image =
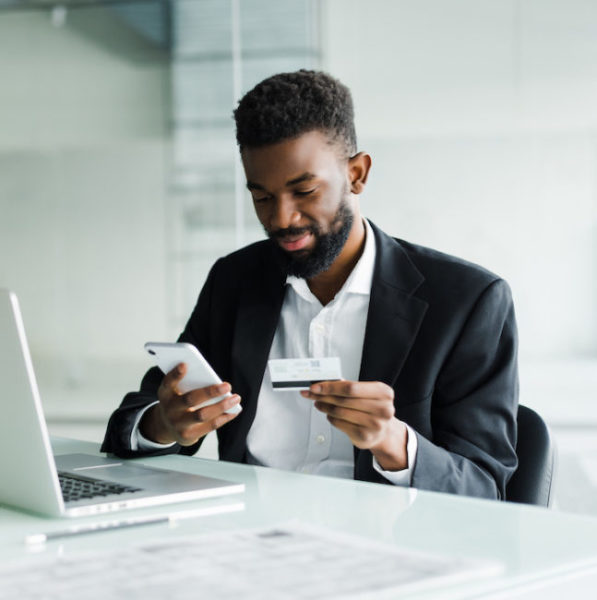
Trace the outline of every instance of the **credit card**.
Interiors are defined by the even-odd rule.
[[[288,391],[308,389],[312,384],[323,381],[341,380],[341,362],[339,357],[327,357],[325,358],[285,359],[272,359],[267,362],[274,391]]]

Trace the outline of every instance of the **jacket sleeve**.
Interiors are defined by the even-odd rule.
[[[110,417],[101,450],[125,458],[154,455],[178,453],[190,455],[195,453],[201,444],[201,440],[192,446],[184,447],[177,444],[168,447],[162,450],[142,451],[132,451],[130,442],[132,431],[137,415],[141,409],[157,400],[157,391],[164,376],[158,367],[153,367],[143,377],[139,391],[126,394],[120,405]],[[202,353],[206,354],[209,344],[209,318],[212,302],[215,274],[217,263],[212,268],[202,289],[199,298],[182,334],[177,340],[194,344]]]
[[[517,335],[512,299],[508,285],[502,280],[494,280],[482,290],[466,316],[435,376],[432,393],[424,409],[423,419],[431,424],[424,436],[417,430],[417,452],[410,486],[421,489],[495,499],[504,499],[506,485],[517,465],[516,446],[516,420],[518,400]],[[355,478],[386,484],[390,483],[372,468],[370,453],[361,451],[356,462]],[[428,340],[428,352],[438,352],[438,346]]]
[[[496,280],[485,289],[472,309],[454,346],[443,366],[437,380],[431,406],[431,425],[433,436],[431,440],[418,434],[418,450],[411,484],[417,488],[489,498],[504,499],[506,485],[517,465],[516,446],[516,420],[518,400],[517,336],[513,305],[509,288],[504,280]]]

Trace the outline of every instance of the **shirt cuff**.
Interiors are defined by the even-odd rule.
[[[405,424],[407,429],[407,458],[408,464],[407,468],[399,471],[385,471],[379,464],[375,456],[373,456],[373,466],[375,470],[392,484],[407,487],[411,485],[413,467],[414,467],[417,451],[417,437],[413,429],[407,424]]]
[[[141,434],[139,426],[141,419],[147,410],[159,402],[155,401],[139,411],[135,420],[131,434],[130,442],[131,450],[134,451],[138,451],[161,450],[175,445],[175,442],[168,444],[160,444],[147,439]]]

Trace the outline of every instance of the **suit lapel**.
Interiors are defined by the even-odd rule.
[[[359,380],[364,381],[381,381],[393,386],[409,353],[427,309],[427,303],[413,295],[424,279],[397,241],[383,233],[371,223],[376,240],[376,258],[363,349]]]
[[[371,224],[376,240],[376,258],[363,349],[359,379],[363,381],[383,381],[391,385],[395,382],[414,341],[428,306],[425,301],[413,295],[424,279],[398,242]],[[232,352],[232,377],[236,387],[244,400],[250,400],[250,406],[245,406],[251,421],[254,415],[257,396],[280,314],[285,292],[285,275],[271,255],[266,252],[249,285],[244,289],[236,319]]]
[[[376,258],[359,379],[363,381],[381,381],[393,385],[407,357],[427,309],[427,302],[412,296],[424,279],[398,243],[371,224],[376,238]],[[241,296],[235,324],[232,351],[232,380],[235,391],[242,396],[243,413],[218,432],[220,439],[220,459],[242,461],[246,450],[246,437],[256,414],[258,395],[285,294],[285,276],[270,253],[266,252]]]
[[[267,252],[255,271],[255,275],[243,291],[239,304],[234,333],[232,352],[232,377],[236,388],[241,396],[245,414],[243,420],[252,423],[255,414],[258,394],[280,314],[285,292],[285,275]]]

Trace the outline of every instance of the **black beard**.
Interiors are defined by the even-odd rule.
[[[354,215],[345,199],[341,203],[330,226],[330,231],[322,234],[319,227],[315,225],[300,228],[291,227],[273,232],[266,231],[269,238],[273,240],[280,237],[293,236],[298,236],[306,232],[311,232],[316,240],[315,245],[311,251],[291,253],[284,250],[275,242],[274,247],[277,258],[286,274],[300,278],[309,279],[325,271],[330,267],[342,250],[349,236],[354,220]]]

